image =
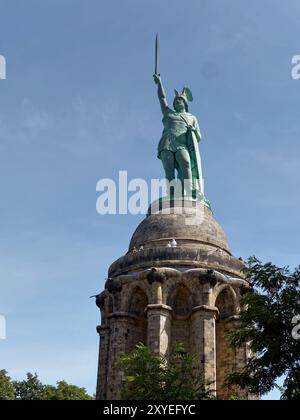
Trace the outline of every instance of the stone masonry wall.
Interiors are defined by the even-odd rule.
[[[199,373],[203,374],[206,385],[221,398],[229,398],[233,393],[222,388],[226,375],[235,368],[241,369],[246,361],[246,348],[236,351],[230,348],[225,338],[225,332],[230,328],[236,328],[237,318],[228,318],[238,315],[239,305],[240,289],[247,286],[246,282],[240,279],[227,281],[225,276],[217,272],[198,270],[178,271],[170,268],[162,269],[153,268],[139,273],[120,277],[113,279],[114,284],[102,294],[102,324],[98,331],[101,337],[99,363],[97,394],[97,399],[119,399],[122,385],[124,378],[118,364],[122,353],[130,351],[140,341],[145,342],[155,353],[167,354],[176,340],[184,343],[187,350],[197,353],[199,364]],[[114,302],[113,308],[107,309],[109,300]],[[235,390],[235,395],[242,395],[241,390]]]

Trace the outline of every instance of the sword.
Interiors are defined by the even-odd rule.
[[[155,49],[155,75],[159,76],[160,75],[159,72],[159,43],[158,34],[156,34]]]

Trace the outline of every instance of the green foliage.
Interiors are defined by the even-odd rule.
[[[76,386],[63,381],[57,382],[57,386],[45,385],[38,378],[37,374],[27,373],[25,381],[12,381],[7,375],[7,371],[3,370],[0,373],[0,400],[93,400],[94,398],[88,395],[85,389]]]
[[[199,367],[197,368],[196,356],[186,352],[181,344],[177,344],[173,352],[169,355],[168,359],[161,355],[155,355],[144,345],[140,342],[133,351],[122,356],[120,364],[126,378],[122,390],[122,398],[126,400],[207,400],[213,398],[210,392],[205,390],[203,380],[199,373]]]
[[[14,400],[15,398],[15,389],[10,377],[7,375],[7,371],[1,369],[0,374],[0,400]]]
[[[95,399],[88,395],[85,389],[69,384],[64,381],[57,382],[57,387],[52,386],[48,385],[45,387],[44,394],[44,400],[91,400]]]
[[[236,396],[234,395],[230,397],[229,400],[230,401],[245,401],[249,400],[245,397],[239,396]]]
[[[288,268],[279,268],[270,263],[263,264],[253,256],[248,261],[247,275],[254,289],[250,292],[245,294],[242,299],[244,309],[241,314],[241,327],[229,334],[230,342],[236,347],[248,341],[251,350],[256,356],[251,357],[245,369],[240,373],[235,373],[229,376],[227,385],[238,385],[243,388],[248,387],[251,392],[260,395],[264,395],[276,387],[276,381],[282,376],[286,377],[282,391],[282,399],[300,399],[300,341],[292,338],[292,321],[293,317],[300,314],[300,267],[292,273]]]
[[[27,373],[25,380],[21,381],[14,381],[13,383],[16,390],[15,396],[16,400],[43,400],[44,394],[44,389],[45,387],[38,378],[37,374]]]

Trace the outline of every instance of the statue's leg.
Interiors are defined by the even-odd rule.
[[[173,152],[167,150],[163,150],[160,156],[164,167],[166,180],[170,183],[175,180],[175,156]],[[172,198],[174,195],[174,186],[170,187],[172,188],[167,188],[170,195]]]
[[[191,161],[190,156],[187,150],[185,149],[181,149],[183,150],[178,150],[176,153],[176,160],[179,166],[181,175],[182,176],[183,194],[187,195],[188,196],[192,196],[192,176]]]
[[[175,178],[175,157],[173,152],[167,150],[163,150],[161,153],[161,158],[165,172],[166,179],[170,182]]]

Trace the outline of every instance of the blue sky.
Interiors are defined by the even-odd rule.
[[[61,378],[86,387],[92,394],[95,390],[98,344],[95,328],[99,321],[97,309],[89,296],[102,290],[109,265],[126,252],[131,235],[143,216],[99,216],[95,210],[97,181],[101,178],[117,179],[119,170],[128,170],[129,177],[157,178],[163,176],[161,164],[156,158],[156,148],[161,132],[161,116],[153,81],[155,32],[161,33],[161,73],[171,102],[173,88],[191,87],[195,99],[190,109],[198,118],[203,135],[201,148],[207,196],[210,200],[216,217],[226,231],[234,255],[247,257],[253,253],[263,260],[293,267],[299,265],[299,244],[300,200],[299,196],[300,136],[299,102],[300,82],[291,78],[291,58],[300,52],[300,1],[260,0],[245,1],[235,0],[204,0],[170,1],[112,0],[108,3],[100,0],[0,0],[0,53],[7,59],[7,81],[0,80],[0,175],[1,183],[0,220],[0,313],[7,317],[7,341],[0,341],[1,368],[6,368],[13,377],[20,378],[28,371],[37,371],[43,381],[52,383]]]

